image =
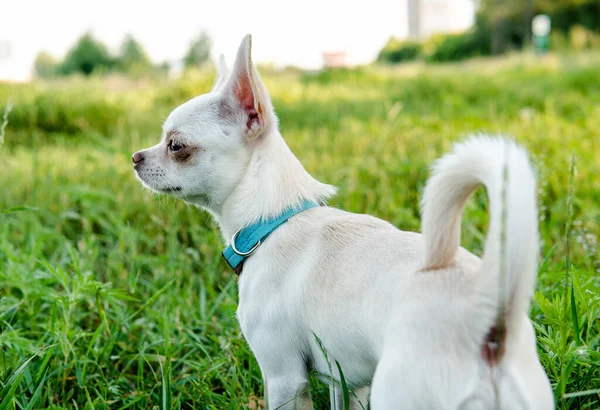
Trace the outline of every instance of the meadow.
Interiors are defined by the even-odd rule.
[[[235,318],[237,279],[221,258],[222,241],[215,222],[204,211],[142,189],[133,175],[131,153],[159,142],[161,123],[175,106],[211,88],[214,72],[189,72],[177,79],[74,78],[23,84],[0,84],[0,115],[11,99],[0,157],[0,409],[104,409],[149,408],[222,409],[263,408],[260,370],[241,334]],[[541,248],[537,289],[530,314],[535,323],[540,358],[550,377],[558,409],[596,409],[600,408],[600,181],[600,55],[551,55],[541,59],[522,54],[498,60],[481,60],[438,66],[415,64],[396,68],[372,67],[316,73],[263,71],[287,142],[309,172],[318,179],[341,188],[329,205],[386,219],[403,230],[419,230],[419,198],[433,160],[470,133],[487,132],[511,135],[530,150],[539,176]],[[480,190],[468,203],[463,221],[463,246],[480,255],[487,225],[486,193]],[[327,408],[327,388],[315,379],[311,382],[317,408]]]

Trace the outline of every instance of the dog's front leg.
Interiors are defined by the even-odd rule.
[[[265,394],[269,410],[313,410],[309,388],[307,363],[303,340],[299,335],[296,326],[289,326],[298,322],[285,315],[287,309],[273,308],[271,306],[286,306],[283,300],[270,300],[266,306],[263,302],[266,296],[256,296],[252,298],[244,298],[243,287],[240,285],[240,304],[238,310],[238,318],[249,345],[257,360],[265,383]],[[243,304],[244,299],[250,302]]]
[[[257,357],[262,370],[263,378],[265,385],[265,400],[268,404],[268,410],[312,410],[313,406],[309,389],[308,374],[304,361],[300,358],[294,358],[294,355],[285,354],[277,355],[272,351],[271,355],[262,355],[263,350],[259,350]]]
[[[287,377],[283,378],[267,377],[265,392],[268,392],[268,406],[269,410],[312,410],[313,406],[309,388],[308,380],[303,381],[291,379]]]

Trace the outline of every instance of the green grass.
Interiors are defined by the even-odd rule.
[[[137,184],[130,165],[131,153],[157,142],[161,123],[175,105],[210,88],[213,74],[191,73],[181,79],[150,83],[114,79],[73,79],[54,82],[0,86],[0,111],[11,96],[13,105],[0,154],[0,408],[76,408],[81,409],[162,408],[227,409],[258,408],[262,390],[260,371],[235,321],[236,278],[221,259],[221,238],[216,226],[206,213],[168,198],[154,196]],[[531,151],[540,177],[540,226],[542,238],[538,285],[531,313],[536,328],[540,358],[549,375],[559,409],[594,409],[600,407],[600,255],[597,241],[600,234],[600,57],[586,56],[549,57],[543,65],[522,56],[438,67],[412,65],[398,70],[375,68],[314,74],[289,73],[264,76],[278,112],[284,137],[308,170],[319,179],[341,187],[331,205],[381,217],[406,230],[419,230],[419,198],[432,161],[469,133],[483,131],[511,134]],[[468,204],[463,224],[463,246],[480,255],[487,222],[486,195],[479,191]],[[326,408],[328,388],[313,379],[313,391],[318,408]]]

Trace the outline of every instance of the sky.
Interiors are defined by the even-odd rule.
[[[116,53],[124,36],[129,32],[141,43],[153,61],[175,61],[183,56],[191,39],[203,30],[207,30],[213,41],[213,59],[223,52],[228,63],[232,63],[239,43],[246,33],[253,34],[253,58],[255,62],[274,63],[279,66],[294,65],[306,68],[319,68],[322,64],[322,51],[347,51],[347,61],[353,65],[372,61],[391,35],[402,37],[407,34],[406,0],[310,0],[296,1],[274,0],[212,0],[171,0],[165,1],[141,0],[5,0],[0,21],[0,79],[23,80],[30,78],[33,61],[39,51],[44,50],[61,59],[80,35],[89,30]],[[7,43],[11,54],[7,59]]]

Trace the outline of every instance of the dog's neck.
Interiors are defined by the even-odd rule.
[[[212,211],[213,215],[219,224],[223,236],[227,244],[236,231],[261,219],[277,216],[289,207],[300,205],[304,200],[309,200],[319,203],[334,195],[336,191],[335,187],[321,183],[313,178],[304,168],[288,147],[278,130],[274,129],[253,147],[253,151],[245,173],[239,183],[228,197],[217,210]]]

